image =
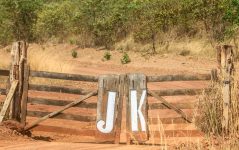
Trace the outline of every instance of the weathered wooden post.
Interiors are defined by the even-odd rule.
[[[20,108],[19,114],[20,112],[20,117],[19,115],[22,124],[25,125],[26,123],[26,119],[27,103],[28,93],[29,79],[29,75],[30,69],[27,60],[27,49],[28,47],[26,42],[24,41],[20,43],[22,43],[21,56],[20,62],[19,71],[21,75],[20,77],[21,85],[19,89],[20,95],[19,110]]]
[[[228,45],[224,45],[222,46],[217,46],[217,55],[218,67],[220,71],[221,75],[221,79],[223,84],[223,90],[222,88],[223,96],[223,118],[222,125],[223,129],[227,135],[228,131],[229,121],[229,108],[231,100],[231,95],[232,77],[234,69],[234,63],[233,65],[234,58],[232,46]]]
[[[147,93],[147,87],[146,76],[143,74],[128,74],[126,80],[126,87],[125,91],[126,97],[126,113],[126,130],[126,134],[127,144],[130,144],[132,140],[133,141],[140,143],[146,142],[149,138],[148,133],[149,135],[148,128],[148,114]]]
[[[23,82],[24,80],[23,87],[23,91],[21,99],[21,124],[25,126],[26,125],[26,121],[27,105],[28,96],[29,80],[29,75],[30,69],[27,63],[27,61],[25,61],[24,64],[24,75]]]
[[[21,42],[17,42],[13,43],[12,50],[11,49],[12,62],[10,68],[9,84],[11,85],[14,80],[18,80],[19,82],[17,90],[13,98],[12,103],[10,109],[9,117],[10,119],[14,119],[18,121],[20,121],[21,105],[21,100],[23,93],[23,85],[25,79],[24,78],[24,71],[26,70],[25,67],[27,67],[27,49],[26,42],[22,41]]]
[[[95,138],[97,143],[119,143],[120,133],[121,131],[120,126],[121,128],[122,108],[122,88],[124,80],[124,76],[114,75],[103,75],[99,77],[98,101],[97,104],[97,112],[96,129]]]
[[[11,86],[14,80],[18,80],[19,76],[18,77],[19,73],[18,70],[20,55],[19,57],[20,53],[20,43],[18,42],[14,42],[11,50],[11,62],[10,71],[9,82],[11,83],[9,83]],[[15,102],[17,98],[18,93],[16,91],[15,94],[13,97],[13,99],[10,106],[9,119],[15,119]]]

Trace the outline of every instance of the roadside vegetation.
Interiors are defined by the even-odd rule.
[[[226,136],[238,137],[239,121],[239,104],[238,97],[239,99],[238,90],[238,82],[236,79],[234,83],[232,86],[231,101],[229,109],[229,125],[228,129],[230,130],[226,134],[222,127],[223,123],[223,93],[222,95],[223,89],[222,84],[217,82],[211,83],[209,90],[203,92],[202,96],[199,99],[198,109],[199,118],[196,118],[197,124],[202,130],[203,131],[209,135],[220,136],[228,137]]]
[[[0,0],[0,44],[4,46],[9,44],[15,40],[25,40],[29,42],[41,43],[50,42],[75,44],[83,48],[88,47],[103,47],[106,49],[118,49],[122,51],[132,50],[141,52],[145,55],[152,55],[158,53],[166,53],[175,50],[171,45],[175,45],[180,41],[188,42],[199,41],[203,41],[203,45],[210,44],[213,48],[216,44],[225,42],[229,43],[231,42],[238,48],[237,38],[239,19],[239,0],[213,0],[209,1],[203,0],[146,0],[87,0],[73,0],[75,1],[61,0],[57,1],[53,0]],[[181,49],[181,55],[188,55],[187,49]]]

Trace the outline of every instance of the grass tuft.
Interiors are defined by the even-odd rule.
[[[209,90],[203,92],[199,99],[199,102],[197,107],[198,113],[196,120],[196,125],[204,132],[209,135],[220,136],[224,137],[225,136],[234,137],[239,135],[239,116],[238,85],[239,85],[237,80],[234,80],[234,83],[232,84],[231,91],[231,101],[229,105],[229,135],[225,133],[225,132],[222,127],[223,117],[223,84],[219,82],[212,82]],[[234,79],[238,79],[235,76]]]

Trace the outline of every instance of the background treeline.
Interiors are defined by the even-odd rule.
[[[166,41],[161,40],[174,31],[174,36],[178,39],[185,37],[199,37],[205,35],[212,44],[229,40],[235,40],[239,23],[239,0],[0,0],[0,44],[5,45],[15,40],[26,40],[30,42],[45,42],[53,40],[60,42],[70,42],[85,47],[103,46],[107,48],[112,48],[116,43],[125,39],[131,36],[136,43],[147,44],[151,44],[151,52],[155,54],[157,44]]]

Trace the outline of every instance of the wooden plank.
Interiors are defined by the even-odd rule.
[[[149,94],[156,98],[160,101],[166,106],[172,109],[178,113],[181,114],[181,115],[184,119],[190,123],[192,123],[191,119],[189,119],[187,115],[180,109],[174,105],[173,105],[169,103],[163,98],[162,97],[157,95],[156,93],[152,91],[148,91],[148,95]]]
[[[52,126],[53,125],[57,127],[61,127],[75,129],[95,129],[95,119],[94,122],[88,122],[78,121],[66,119],[61,119],[51,118],[46,120],[45,121],[40,123],[39,125],[48,125]],[[39,118],[37,117],[33,117],[27,116],[27,122],[29,125],[32,121],[33,122]],[[185,129],[185,125],[181,125],[181,128],[179,129]],[[172,125],[167,125],[168,127],[166,128],[172,129],[169,127],[174,125]],[[190,129],[191,129],[191,127],[187,127]],[[154,124],[153,126],[155,126]]]
[[[12,85],[8,94],[5,101],[2,109],[0,113],[0,121],[1,123],[6,115],[6,113],[10,105],[15,92],[16,92],[16,89],[18,85],[18,81],[16,80],[12,82]]]
[[[47,125],[40,125],[32,130],[36,131],[53,132],[64,134],[74,135],[81,136],[95,136],[95,130],[85,129],[74,129],[62,127],[58,127]],[[162,138],[173,137],[199,137],[204,135],[203,133],[197,130],[176,130],[178,131],[172,130],[167,130],[165,131],[150,131],[150,137],[153,138],[157,138],[164,137]],[[121,133],[124,134],[126,133]],[[94,142],[93,140],[92,142]]]
[[[163,118],[181,117],[182,117],[181,114],[172,109],[154,109],[152,110],[148,110],[148,116],[151,117],[156,117],[160,119]],[[196,110],[192,109],[182,109],[182,111],[186,114],[188,118],[190,118],[194,117],[193,115],[193,113],[194,115]]]
[[[54,132],[62,134],[76,135],[79,136],[95,136],[95,130],[83,129],[85,130],[81,129],[75,129],[60,127],[53,126],[47,125],[40,125],[32,129],[34,131],[39,131],[50,132]],[[93,140],[92,142],[94,142]]]
[[[198,130],[165,130],[161,128],[161,130],[153,130],[149,131],[150,137],[151,138],[156,138],[154,139],[161,138],[176,137],[189,137],[187,138],[194,137],[199,137],[204,135],[203,132],[202,132]],[[124,134],[126,135],[126,133],[121,133]],[[138,142],[133,142],[136,143]]]
[[[97,118],[93,116],[79,115],[75,115],[63,113],[60,113],[60,114],[54,117],[54,119],[60,119],[69,120],[85,122],[91,122],[95,124],[96,119]],[[148,123],[151,124],[157,125],[162,124],[178,124],[187,123],[187,121],[181,117],[162,118],[153,118],[149,117],[148,120],[149,120]],[[48,114],[49,114],[49,112],[35,111],[28,111],[27,114],[27,116],[32,117],[43,117]]]
[[[61,79],[66,80],[81,81],[92,82],[96,82],[98,81],[98,77],[96,76],[85,75],[73,74],[58,73],[52,72],[35,71],[31,71],[30,74],[31,77],[49,78],[54,79]]]
[[[77,88],[71,88],[56,86],[42,85],[38,85],[30,84],[29,86],[29,90],[42,91],[54,92],[65,93],[74,94],[85,95],[89,93],[89,92],[93,90],[88,90]]]
[[[18,110],[19,103],[18,103],[20,100],[20,95],[19,90],[16,90],[16,91],[13,98],[12,103],[11,119],[17,120],[19,119],[18,116],[19,118],[18,114],[19,114],[18,112],[19,108]],[[15,75],[14,78],[15,80],[19,80],[19,72],[18,67],[19,69],[19,65],[15,65],[14,68]],[[19,88],[19,85],[18,86]]]
[[[211,75],[209,74],[192,75],[188,75],[181,74],[177,75],[169,75],[153,76],[147,76],[147,82],[159,82],[174,81],[191,81],[206,80],[211,80]]]
[[[96,92],[98,91],[95,91],[91,92],[81,98],[80,99],[73,102],[67,105],[61,109],[57,111],[51,113],[41,118],[30,125],[29,125],[24,129],[27,130],[28,130],[32,128],[41,122],[49,118],[53,117],[58,114],[62,112],[67,109],[68,109],[73,106],[74,106],[79,103],[88,98],[98,93]]]
[[[9,76],[10,72],[9,70],[0,70],[0,75],[3,76]]]
[[[149,124],[153,124],[157,125],[162,124],[177,124],[188,123],[184,118],[180,117],[165,118],[151,118],[151,116],[148,120]]]
[[[19,80],[19,69],[20,53],[20,42],[14,42],[12,48],[11,53],[12,59],[11,63],[12,61],[10,72],[10,83],[11,85],[14,80]],[[13,99],[11,103],[10,109],[9,118],[12,119],[18,120],[18,106],[17,102],[20,101],[20,94],[18,90],[17,90],[14,95]]]
[[[9,72],[10,70],[9,74],[9,78],[8,89],[6,90],[10,90],[11,85],[14,80],[16,79],[15,76],[15,69],[14,65],[15,66],[17,62],[16,57],[16,52],[18,48],[18,44],[19,43],[15,42],[12,44],[11,53],[11,62]],[[13,119],[12,118],[13,114],[12,116],[13,106],[13,102],[11,102],[9,112],[9,119]]]
[[[85,122],[92,122],[96,120],[96,117],[92,116],[81,115],[77,115],[62,113],[60,113],[56,115],[55,114],[54,119],[62,119],[71,120]],[[36,117],[41,118],[46,116],[52,113],[47,112],[37,111],[27,111],[27,116],[34,117]],[[26,129],[26,130],[30,129],[29,126],[30,128],[30,124]],[[37,122],[39,120],[38,118]],[[37,125],[38,124],[34,125],[37,126]]]
[[[148,122],[148,110],[147,97],[146,88],[147,90],[146,76],[142,74],[128,74],[127,76],[126,83],[128,87],[126,89],[126,95],[127,99],[126,101],[127,105],[126,122],[127,144],[130,144],[132,140],[133,141],[137,141],[138,143],[142,143],[146,142],[149,138],[149,134],[147,122]],[[138,111],[141,111],[141,118]],[[139,108],[140,106],[141,104],[141,108]]]
[[[73,129],[90,129],[95,130],[95,122],[86,122],[70,120],[59,119],[53,118],[49,118],[51,119],[46,120],[38,125],[53,125],[57,127],[61,127]],[[155,131],[159,130],[160,132],[163,128],[164,132],[166,130],[185,130],[183,131],[192,130],[197,130],[197,129],[196,125],[190,123],[174,124],[163,124],[159,123],[157,124],[149,124],[149,130],[151,131]],[[28,115],[27,120],[28,124],[29,123],[33,122],[39,118],[35,117],[29,117]],[[127,122],[124,120],[122,120],[122,124],[124,124]],[[126,133],[125,129],[124,131],[123,129],[122,132]]]
[[[54,106],[64,106],[69,104],[73,102],[73,101],[58,100],[48,99],[40,98],[36,98],[28,97],[28,103],[35,104],[53,105]],[[97,103],[92,103],[84,102],[84,101],[80,103],[72,107],[86,108],[89,109],[96,109],[97,107]]]
[[[28,97],[28,103],[33,104],[41,104],[45,105],[60,106],[64,106],[74,101],[57,100],[41,98],[36,98]],[[195,103],[190,102],[188,103],[169,103],[173,105],[181,109],[193,109],[195,105]],[[81,102],[80,104],[73,106],[75,107],[91,109],[96,109],[97,107],[97,103],[95,103]],[[149,107],[149,109],[171,109],[161,103],[148,103]]]
[[[30,111],[37,111],[48,112],[50,113],[58,110],[62,108],[62,106],[58,106],[44,105],[38,104],[40,105],[34,105],[28,104],[27,106],[27,110]],[[77,114],[75,115],[79,114],[83,114],[87,116],[96,116],[96,109],[79,108],[74,107],[71,108],[64,111],[65,114],[74,114],[72,115]]]
[[[29,67],[25,61],[24,68],[24,80],[23,91],[21,103],[21,125],[22,123],[25,127],[26,122],[26,118],[27,106],[28,95],[29,79]]]
[[[1,89],[0,87],[0,95],[6,95],[6,89]]]
[[[218,80],[218,76],[217,69],[212,69],[211,72],[211,80],[215,82],[219,81]]]
[[[117,125],[115,131],[116,129],[115,142],[117,144],[121,143],[120,142],[121,127],[123,111],[123,107],[124,95],[125,83],[126,75],[120,75],[119,91],[119,100],[117,105],[118,107],[118,112],[116,117],[121,119],[117,119],[116,122]]]
[[[201,93],[203,93],[201,92],[205,89],[169,89],[165,90],[150,90],[160,96],[168,96],[183,95],[197,95]],[[205,90],[207,90],[206,88]]]
[[[14,117],[17,121],[21,122],[21,101],[23,93],[24,73],[24,60],[22,54],[22,49],[20,49],[21,56],[20,56],[21,58],[19,62],[18,69],[18,80],[19,82],[17,96],[16,94],[17,98],[15,99],[15,103],[14,106],[15,104],[14,108],[15,106],[14,113],[15,111]]]
[[[195,103],[169,103],[170,105],[174,105],[176,107],[180,109],[194,109],[195,107]],[[168,107],[162,103],[149,103],[148,106],[149,104],[149,108],[150,110],[161,109],[170,109],[172,108]]]
[[[120,102],[119,102],[121,99],[119,91],[120,91],[120,76],[118,75],[103,75],[99,77],[98,88],[98,93],[97,110],[96,129],[95,138],[97,143],[114,143],[116,139],[116,132],[117,126],[120,126],[115,122],[121,122],[121,117],[117,115],[120,114],[121,110],[119,110],[119,106]]]

